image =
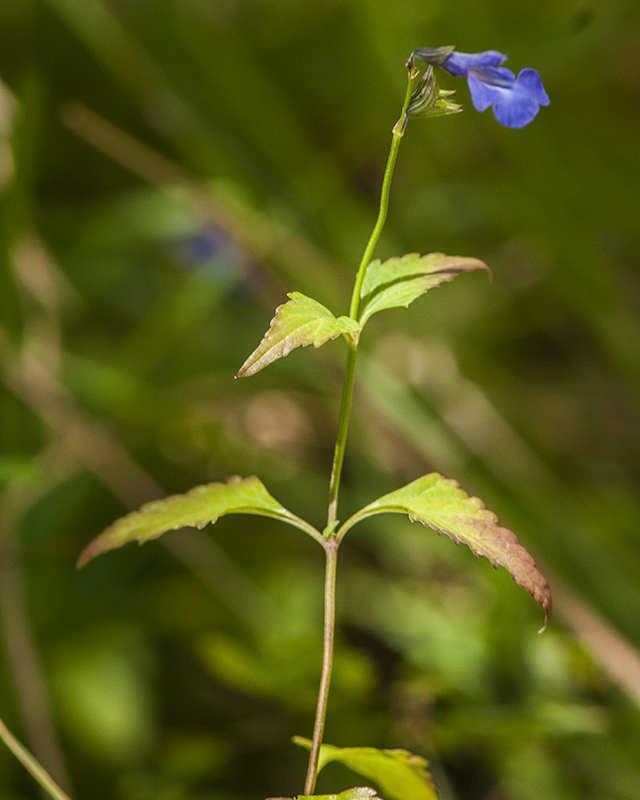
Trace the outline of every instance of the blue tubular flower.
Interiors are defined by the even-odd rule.
[[[502,125],[513,128],[521,128],[531,122],[537,114],[541,105],[548,106],[550,102],[537,71],[531,68],[523,69],[516,79],[512,72],[505,68],[483,67],[468,71],[468,83],[474,107],[481,112],[493,104],[493,114]]]
[[[537,71],[529,68],[522,70],[517,77],[508,69],[501,66],[508,57],[494,50],[474,54],[457,53],[451,46],[441,48],[422,48],[413,52],[410,63],[414,57],[431,64],[439,66],[455,76],[466,76],[475,110],[483,111],[492,105],[495,117],[503,125],[514,128],[521,128],[531,122],[538,112],[540,106],[547,106],[550,102]]]
[[[453,51],[443,60],[440,66],[454,76],[468,76],[471,69],[480,69],[486,67],[494,67],[498,68],[507,60],[507,56],[493,50],[489,50],[476,54],[470,54],[460,53]]]

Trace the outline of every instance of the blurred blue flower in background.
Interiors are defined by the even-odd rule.
[[[212,281],[213,283],[233,286],[244,281],[246,276],[247,257],[239,244],[221,227],[195,220],[197,227],[192,231],[176,238],[170,243],[172,256],[183,268],[198,275],[206,281]]]
[[[441,48],[421,48],[414,51],[409,62],[412,64],[414,57],[428,63],[439,66],[455,76],[467,76],[468,83],[474,108],[481,112],[492,106],[495,118],[503,125],[513,128],[521,128],[531,122],[538,113],[540,106],[548,106],[550,101],[537,71],[530,68],[523,69],[516,78],[513,72],[502,66],[508,57],[494,50],[473,54],[457,53],[452,46]]]

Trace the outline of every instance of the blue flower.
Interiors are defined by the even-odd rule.
[[[472,54],[459,53],[452,49],[438,65],[454,76],[468,76],[470,70],[487,67],[493,67],[498,68],[507,60],[507,56],[497,51],[493,50],[485,51],[481,53]]]
[[[458,53],[451,46],[442,48],[422,48],[414,51],[410,60],[416,57],[425,62],[439,66],[455,76],[466,76],[475,110],[482,112],[492,105],[495,118],[503,125],[513,128],[521,128],[531,122],[537,114],[540,106],[548,106],[550,101],[537,71],[531,68],[523,69],[516,78],[513,72],[502,66],[508,57],[494,50],[473,54]]]

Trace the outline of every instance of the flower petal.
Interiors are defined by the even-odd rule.
[[[549,98],[544,88],[539,74],[535,69],[529,68],[524,68],[519,74],[517,79],[518,83],[526,87],[532,97],[539,105],[548,106],[550,102]]]
[[[516,86],[515,76],[511,71],[503,67],[497,68],[484,66],[472,69],[468,75],[468,83],[474,108],[479,111],[483,111],[491,105],[502,100],[507,100]]]
[[[511,71],[503,67],[482,66],[469,72],[468,81],[474,107],[479,111],[483,111],[493,104],[494,116],[503,125],[513,128],[521,128],[530,123],[538,113],[540,105],[549,105],[549,100],[538,74],[534,69],[524,69],[516,79]]]
[[[499,95],[496,88],[483,82],[477,77],[473,73],[469,73],[468,78],[468,83],[473,105],[478,112],[483,112],[499,99]]]
[[[527,95],[522,95],[517,97],[513,96],[507,101],[499,102],[495,104],[493,109],[494,115],[498,122],[507,127],[514,128],[522,128],[531,122],[535,117],[539,110],[539,105]]]
[[[503,62],[507,60],[507,56],[500,53],[494,50],[490,50],[475,54],[466,54],[453,51],[444,61],[441,65],[446,71],[455,76],[467,76],[471,69],[485,67],[499,67]]]

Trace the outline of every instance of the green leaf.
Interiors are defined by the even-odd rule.
[[[367,268],[361,292],[362,306],[360,321],[362,326],[370,316],[381,310],[408,305],[428,290],[454,278],[460,273],[477,269],[484,269],[493,274],[486,264],[478,259],[446,255],[442,253],[434,253],[424,256],[414,253],[382,262],[378,260],[372,261]]]
[[[254,476],[244,479],[234,476],[225,483],[213,483],[196,487],[185,494],[179,494],[145,504],[141,508],[119,519],[97,537],[84,549],[78,561],[79,568],[99,554],[118,548],[132,541],[142,543],[157,538],[165,532],[187,526],[202,528],[209,523],[215,523],[222,515],[244,513],[278,518],[301,529],[321,541],[321,534],[310,525],[297,517],[283,507],[271,496],[258,478]]]
[[[343,791],[338,794],[305,796],[300,794],[295,800],[374,800],[379,799],[375,790],[368,787],[357,787]]]
[[[348,316],[335,317],[326,307],[314,300],[298,292],[292,292],[288,294],[290,300],[277,308],[269,329],[256,349],[247,359],[235,377],[244,377],[251,376],[279,358],[287,356],[294,348],[312,345],[317,349],[330,339],[334,339],[343,334],[356,334],[360,329],[360,325]]]
[[[340,748],[323,743],[320,750],[318,772],[330,761],[338,761],[353,771],[375,783],[388,800],[438,800],[438,793],[431,776],[427,769],[428,763],[426,759],[412,754],[405,750],[384,750],[371,747]],[[294,742],[308,749],[311,749],[311,741],[300,737],[294,737]]]
[[[502,566],[508,570],[514,580],[539,602],[545,613],[545,619],[541,631],[546,627],[551,611],[551,592],[546,580],[537,568],[534,560],[512,531],[499,525],[496,515],[487,509],[479,498],[468,496],[455,481],[446,479],[436,473],[431,473],[416,480],[404,487],[380,498],[353,515],[342,527],[337,535],[342,536],[354,523],[372,515],[382,513],[407,513],[411,521],[418,521],[438,532],[449,536],[456,545],[462,542],[468,545],[476,556],[482,555],[488,558],[495,567]]]
[[[379,800],[376,791],[368,787],[358,787],[346,790],[338,794],[320,795],[310,795],[312,796],[301,795],[297,796],[295,800]],[[269,798],[266,800],[294,800],[291,798]]]

